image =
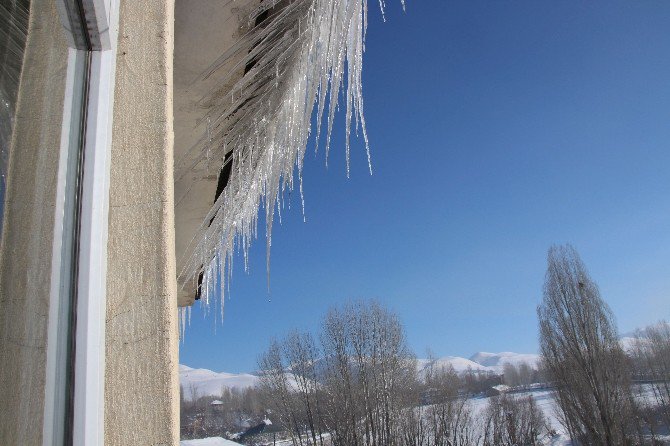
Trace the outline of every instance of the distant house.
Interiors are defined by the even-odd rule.
[[[511,390],[510,386],[504,384],[501,384],[490,387],[489,389],[486,393],[486,395],[490,397],[494,396],[498,396]]]
[[[211,408],[214,410],[218,411],[222,409],[224,404],[223,402],[217,399],[218,400],[213,400],[210,404]]]

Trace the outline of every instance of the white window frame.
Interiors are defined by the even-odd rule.
[[[118,25],[119,0],[82,0],[86,7],[86,21],[94,20],[99,30],[105,30],[96,38],[102,48],[91,53],[85,125],[84,155],[79,238],[76,320],[74,368],[74,409],[72,427],[73,445],[104,445],[104,398],[107,243],[112,130]],[[65,233],[64,222],[67,164],[70,151],[70,130],[73,124],[73,108],[80,105],[73,103],[75,76],[80,75],[74,67],[75,60],[87,51],[70,47],[69,51],[59,160],[50,292],[43,432],[43,446],[61,445],[64,440],[54,433],[54,421],[58,418],[55,396],[56,387],[64,384],[55,371],[58,359],[59,313],[62,300],[61,255]],[[57,0],[60,11],[67,0]],[[74,46],[74,37],[68,36],[69,45]],[[68,33],[68,26],[64,24],[64,30]]]

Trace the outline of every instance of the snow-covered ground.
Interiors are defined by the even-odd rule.
[[[567,434],[563,429],[558,419],[557,412],[558,407],[553,396],[553,390],[539,390],[520,393],[515,393],[514,396],[520,398],[532,396],[535,401],[547,420],[550,428],[556,431],[558,435],[552,438],[545,438],[544,444],[554,446],[569,446],[572,444]],[[484,411],[489,401],[489,397],[480,397],[470,399],[474,412],[477,413]]]
[[[559,408],[555,399],[553,390],[533,390],[528,392],[512,393],[516,397],[525,397],[532,396],[538,406],[542,411],[549,424],[549,428],[555,431],[557,435],[551,438],[545,438],[544,444],[548,446],[571,446],[572,443],[567,433],[561,424],[558,417]],[[639,402],[651,404],[654,399],[653,390],[650,386],[645,384],[635,388],[635,394],[636,398]],[[489,401],[489,397],[479,397],[470,399],[474,412],[478,413],[485,409]],[[670,444],[670,436],[664,436],[657,438],[665,444]]]
[[[548,422],[548,427],[556,432],[555,437],[545,437],[543,444],[546,446],[571,446],[572,444],[567,434],[558,419],[558,407],[554,398],[552,390],[533,390],[528,392],[514,393],[513,395],[520,398],[532,396],[535,401],[544,414]],[[239,446],[238,443],[218,437],[197,440],[185,440],[180,443],[181,446]],[[489,401],[489,397],[477,397],[469,400],[475,413],[480,413],[484,411]],[[653,397],[653,391],[647,386],[638,389],[637,398],[641,400],[651,400]],[[670,445],[670,437],[662,439]],[[278,441],[276,445],[290,444]]]
[[[181,446],[244,446],[238,443],[218,437],[210,437],[210,438],[191,440],[182,440],[180,443]]]

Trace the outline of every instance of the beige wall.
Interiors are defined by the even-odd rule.
[[[41,444],[45,379],[46,343],[56,187],[67,60],[67,48],[53,0],[33,0],[16,116],[9,166],[2,253],[0,261],[0,444],[28,446]]]
[[[105,401],[105,445],[177,445],[179,440],[178,341],[174,239],[173,156],[172,102],[173,0],[121,0],[112,145],[108,250]]]
[[[121,4],[112,143],[109,223],[107,298],[105,400],[105,440],[107,445],[177,445],[179,439],[178,342],[174,232],[172,99],[173,0],[121,0]],[[3,240],[0,262],[0,445],[41,445],[43,414],[47,324],[56,188],[67,55],[67,49],[54,0],[33,0],[9,169]]]

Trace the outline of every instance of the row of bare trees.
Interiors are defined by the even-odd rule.
[[[429,372],[426,377],[426,385],[434,390],[432,404],[407,409],[403,414],[400,429],[400,444],[408,446],[491,446],[538,445],[548,438],[551,429],[542,411],[531,396],[519,396],[504,394],[484,400],[475,400],[480,403],[486,401],[484,406],[476,407],[474,400],[468,398],[463,392],[463,379],[451,368],[441,368]]]
[[[545,381],[545,377],[542,369],[533,367],[527,363],[524,362],[519,364],[507,363],[503,363],[503,380],[506,385],[517,388],[527,388],[531,385],[537,383],[541,383]]]
[[[421,383],[418,378],[415,358],[407,347],[404,330],[397,316],[375,302],[357,302],[343,307],[330,310],[323,321],[318,341],[310,334],[293,332],[282,340],[273,342],[259,360],[262,390],[275,419],[291,432],[294,445],[345,446],[447,446],[537,444],[548,431],[542,412],[531,399],[503,395],[489,400],[487,407],[477,410],[467,398],[467,389],[480,380],[470,375],[460,376],[451,368],[429,369]],[[430,403],[422,406],[421,398],[430,389]],[[484,382],[492,378],[484,376]]]
[[[260,357],[261,387],[268,396],[268,403],[284,425],[292,431],[295,444],[324,444],[326,437],[328,444],[379,446],[396,445],[397,424],[401,410],[410,405],[416,394],[416,365],[414,357],[407,347],[404,330],[396,316],[375,302],[356,302],[341,308],[332,309],[323,320],[319,343],[308,333],[292,333],[280,342],[273,342],[268,350]]]
[[[417,378],[416,360],[407,347],[403,328],[396,316],[376,303],[359,302],[331,310],[324,319],[318,340],[308,334],[294,333],[280,342],[274,342],[260,360],[263,393],[281,423],[292,432],[294,445],[400,446],[534,445],[546,440],[553,430],[533,398],[506,394],[489,399],[486,407],[474,408],[473,400],[466,398],[483,386],[491,387],[500,376],[458,375],[451,369],[427,369],[422,381]],[[614,317],[576,251],[569,245],[550,248],[542,302],[538,309],[542,370],[538,371],[526,366],[505,366],[503,379],[509,385],[519,388],[544,378],[554,386],[559,420],[575,444],[612,446],[655,443],[655,430],[660,424],[670,428],[670,325],[662,323],[647,329],[627,353],[621,346]],[[645,391],[654,397],[639,395]]]

